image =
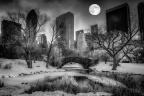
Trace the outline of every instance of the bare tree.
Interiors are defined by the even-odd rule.
[[[64,29],[64,27],[58,27],[56,20],[54,20],[50,25],[52,35],[51,36],[50,44],[48,49],[47,56],[47,62],[46,67],[48,68],[49,63],[50,65],[50,60],[52,49],[53,51],[54,46],[57,46],[58,44],[59,37],[60,39]],[[61,26],[64,26],[64,24],[63,22]],[[57,42],[57,43],[56,44],[56,42]],[[55,43],[55,44],[54,45],[54,43]]]
[[[132,18],[132,22],[130,24],[130,30],[129,28],[128,32],[124,32],[115,30],[116,31],[111,32],[107,32],[106,29],[107,28],[100,28],[98,33],[93,33],[92,36],[93,34],[93,38],[94,42],[98,44],[100,49],[102,49],[106,51],[109,55],[109,56],[113,58],[113,65],[112,70],[116,70],[118,64],[121,60],[124,57],[129,53],[133,51],[133,50],[130,46],[133,44],[131,43],[135,35],[139,32],[139,28],[137,24],[136,19]],[[123,56],[119,57],[119,54],[123,53],[124,53]]]
[[[39,10],[34,10],[36,11],[37,19],[36,30],[32,30],[30,29],[34,26],[30,25],[28,28],[27,23],[27,15],[29,11],[27,10],[23,11],[25,12],[7,12],[7,17],[3,19],[7,19],[17,23],[20,23],[21,25],[21,37],[19,38],[23,38],[21,40],[17,41],[16,41],[19,45],[24,51],[24,54],[23,54],[28,66],[28,68],[32,68],[32,59],[31,55],[32,57],[31,53],[34,47],[35,49],[36,45],[36,38],[38,33],[42,31],[43,27],[47,22],[50,18],[45,14],[41,14]],[[32,34],[33,34],[32,36],[28,35],[27,34],[27,33]]]

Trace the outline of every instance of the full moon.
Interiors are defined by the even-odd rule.
[[[93,15],[98,15],[99,14],[101,10],[100,6],[96,4],[92,4],[89,8],[89,12]]]

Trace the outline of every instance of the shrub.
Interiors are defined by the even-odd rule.
[[[2,67],[2,63],[0,63],[0,70]]]
[[[10,64],[6,64],[3,68],[4,69],[11,69],[12,67],[12,63],[8,63]]]
[[[24,65],[26,64],[20,61],[18,61],[18,64],[20,65]]]
[[[93,81],[86,78],[87,77],[79,76],[81,77],[75,76],[73,80],[75,80],[76,81],[78,85],[71,84],[73,83],[68,81],[70,80],[67,80],[71,78],[71,77],[66,79],[67,78],[63,79],[63,77],[60,77],[53,79],[46,78],[44,81],[40,81],[36,83],[31,85],[30,87],[31,88],[27,90],[26,89],[24,93],[28,93],[31,94],[32,92],[39,91],[55,91],[59,90],[63,91],[67,93],[74,94],[83,93],[94,92],[92,93],[99,92],[106,92],[114,94],[112,95],[115,96],[142,96],[141,92],[138,90],[134,90],[126,88],[117,87],[107,86],[104,85]],[[85,85],[86,83],[86,87]]]
[[[113,63],[108,64],[111,66],[113,66]],[[118,66],[120,66],[119,62],[117,65]]]
[[[109,55],[108,57],[107,54],[105,54],[100,57],[101,61],[104,61],[105,63],[106,64],[110,59]]]
[[[127,86],[127,88],[116,88],[112,89],[114,96],[143,96],[140,94],[144,93],[144,86],[143,88],[144,84],[144,76],[139,76],[139,78],[134,76],[138,76],[137,75],[125,73],[124,74],[118,73],[107,72],[104,74],[102,75],[115,80],[118,81]],[[98,76],[100,75],[98,74],[97,74]],[[120,94],[117,93],[119,92]],[[116,90],[116,94],[115,92]]]
[[[0,58],[14,59],[19,59],[20,57],[21,52],[21,48],[17,45],[9,45],[3,46],[5,45],[0,45]]]
[[[0,80],[0,88],[3,87],[4,87],[4,83]]]

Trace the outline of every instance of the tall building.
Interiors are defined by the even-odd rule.
[[[92,34],[90,33],[85,33],[85,39],[89,49],[92,50],[93,50],[94,46],[93,45]]]
[[[130,28],[130,20],[129,5],[126,3],[123,4],[110,9],[106,10],[106,19],[107,27],[107,31],[110,32],[115,30],[125,32],[127,33]]]
[[[67,45],[68,48],[73,49],[74,49],[74,14],[70,12],[66,12],[68,13],[63,14],[56,18],[56,31],[57,29],[59,36],[60,34],[59,38],[62,38],[60,39],[66,41]]]
[[[98,25],[96,24],[94,25],[92,25],[91,28],[91,33],[99,32],[98,31]]]
[[[38,39],[38,44],[42,46],[40,47],[47,48],[48,45],[47,40],[45,34],[43,34],[39,36]]]
[[[78,46],[77,45],[79,44],[77,44],[79,35],[84,33],[84,30],[78,30],[80,31],[76,31],[76,49]]]
[[[43,34],[39,36],[38,41],[39,43],[43,44],[47,44],[47,40],[45,34]]]
[[[28,39],[32,41],[30,42],[34,42],[36,38],[35,39],[36,35],[35,37],[36,33],[37,23],[38,22],[37,15],[34,9],[32,10],[31,10],[28,14],[26,18],[26,26],[27,30],[26,34],[27,38],[30,38]]]
[[[43,54],[46,54],[48,46],[48,41],[47,43],[46,35],[44,34],[42,34],[38,36],[38,41],[37,39],[38,45],[39,50],[40,49]]]
[[[80,31],[76,31],[76,42],[78,39],[79,34],[84,33],[84,30],[78,30]]]
[[[84,33],[80,33],[78,37],[77,44],[77,49],[81,52],[86,51],[87,45],[85,38],[85,34]]]
[[[13,59],[19,58],[21,56],[19,56],[21,52],[21,48],[19,46],[19,41],[23,40],[22,39],[21,28],[21,24],[17,23],[16,23],[12,21],[3,20],[1,26],[1,38],[0,53],[0,57],[8,58]]]
[[[20,40],[21,38],[21,24],[13,22],[14,21],[3,20],[1,26],[1,42],[4,44],[11,44],[15,43],[15,42]]]
[[[144,40],[144,2],[142,2],[138,4],[138,16],[139,20],[140,34],[141,40]]]

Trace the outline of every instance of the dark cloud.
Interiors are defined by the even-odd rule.
[[[0,11],[20,10],[25,10],[25,8],[38,8],[48,13],[48,15],[54,18],[58,17],[60,15],[69,11],[73,12],[75,17],[75,31],[86,28],[86,26],[89,26],[93,24],[98,24],[102,22],[105,22],[105,10],[109,9],[116,6],[127,2],[133,6],[131,7],[135,7],[135,11],[137,7],[136,6],[137,3],[134,2],[140,2],[144,0],[0,0]],[[95,16],[94,16],[89,13],[89,6],[92,4],[97,4],[101,7],[101,11],[99,15]]]
[[[15,0],[0,0],[0,5],[5,5],[13,3]]]

